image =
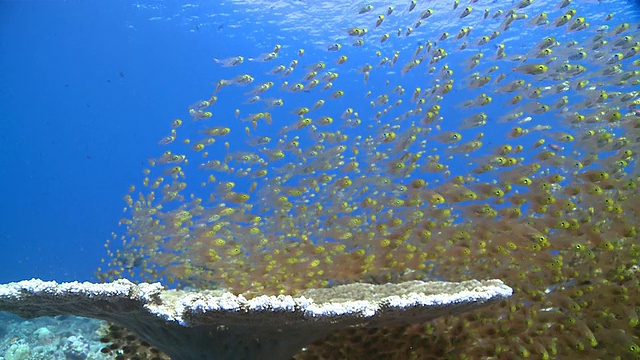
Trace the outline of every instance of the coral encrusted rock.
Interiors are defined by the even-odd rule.
[[[219,290],[186,291],[165,289],[158,283],[135,284],[125,279],[109,283],[59,283],[34,280],[24,281],[0,285],[0,310],[14,313],[26,318],[66,314],[101,319],[123,326],[175,359],[288,359],[306,345],[327,335],[333,331],[353,327],[378,327],[423,322],[442,316],[467,312],[507,298],[513,290],[499,280],[467,281],[461,283],[412,281],[396,284],[377,285],[360,283],[303,291],[294,296],[260,296],[248,299],[242,296]]]

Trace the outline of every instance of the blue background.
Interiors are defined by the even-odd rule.
[[[184,114],[186,106],[210,90],[204,66],[208,55],[197,32],[178,31],[169,23],[147,21],[148,16],[140,15],[132,5],[125,2],[13,2],[0,4],[0,85],[0,232],[0,283],[34,277],[60,280],[91,280],[101,257],[105,256],[104,241],[117,227],[124,204],[122,197],[129,185],[142,179],[141,169],[163,133],[172,116]]]

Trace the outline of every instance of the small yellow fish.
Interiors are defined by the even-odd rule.
[[[542,74],[548,71],[548,66],[543,64],[525,64],[527,65],[522,65],[517,67],[513,69],[514,72],[518,72],[531,75],[537,75]]]
[[[244,57],[242,56],[234,56],[236,57],[232,57],[224,59],[218,59],[214,58],[213,61],[219,64],[224,67],[231,67],[239,65],[243,63],[244,61]]]

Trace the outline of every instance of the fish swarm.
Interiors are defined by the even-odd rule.
[[[392,7],[365,6],[353,12],[353,26],[323,49],[265,48],[263,55],[218,59],[211,65],[234,75],[214,81],[211,94],[187,108],[184,119],[171,120],[157,157],[149,160],[142,182],[130,188],[122,231],[107,241],[108,258],[99,270],[101,279],[129,278],[195,288],[223,288],[250,297],[265,294],[294,294],[300,290],[357,282],[387,283],[416,279],[459,281],[480,278],[499,278],[514,289],[514,296],[498,305],[467,314],[404,327],[341,331],[299,352],[297,359],[361,358],[402,359],[556,359],[640,359],[639,319],[640,199],[637,159],[640,135],[640,15],[619,4],[621,13],[603,16],[598,5],[569,0],[504,2],[461,4],[457,0]]]

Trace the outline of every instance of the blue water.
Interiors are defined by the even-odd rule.
[[[248,71],[256,74],[256,83],[266,80],[261,74],[278,64],[297,58],[295,48],[305,47],[305,64],[321,60],[332,62],[338,55],[324,51],[323,47],[350,26],[363,25],[347,17],[326,36],[283,28],[276,10],[250,14],[231,12],[241,5],[162,3],[136,4],[125,2],[88,1],[82,2],[0,2],[0,232],[0,283],[35,277],[60,281],[95,280],[93,273],[105,253],[103,244],[112,232],[122,233],[117,221],[124,216],[122,198],[131,184],[140,184],[148,158],[160,156],[159,139],[168,134],[170,120],[178,117],[188,119],[187,106],[209,96],[214,88],[212,82]],[[417,86],[429,87],[421,78],[400,77],[398,63],[395,74],[373,71],[368,85],[375,92],[372,98],[348,97],[332,102],[329,98],[322,111],[337,118],[347,106],[360,107],[362,119],[373,116],[367,102],[387,90],[382,88],[387,79],[410,90]],[[375,65],[379,58],[346,44],[341,54],[349,55],[349,64],[339,70],[341,78],[331,91],[361,85],[361,75],[351,71],[367,61]],[[243,70],[220,68],[211,59],[240,55],[253,56],[270,51],[275,43],[281,43],[287,54],[276,63],[250,64]],[[457,102],[475,97],[480,91],[460,91],[459,95],[445,98],[442,116],[453,118]],[[503,142],[504,131],[484,127],[484,153]],[[245,113],[261,111],[259,106],[242,105],[244,89],[239,89],[226,109],[230,115],[237,106]],[[429,31],[431,35],[400,40],[393,46],[408,49],[442,31],[438,28]],[[451,56],[445,61],[463,73],[461,64],[472,53],[462,52]],[[534,32],[509,41],[521,41],[524,51],[540,39]],[[502,98],[487,109],[474,110],[470,113],[484,111],[491,116],[504,113]],[[587,4],[596,18],[614,10]],[[464,163],[447,163],[454,175],[464,170]],[[299,106],[312,104],[318,98],[309,94],[305,102]],[[482,72],[494,63],[486,61],[477,70]],[[471,140],[477,130],[470,130],[463,141]],[[285,113],[298,106],[289,103],[281,111]],[[292,0],[291,4],[304,10],[307,5]],[[618,18],[608,24],[612,27],[624,19]],[[458,29],[466,24],[460,21],[451,28]],[[228,10],[229,16],[218,16],[222,10]],[[620,6],[629,8],[630,3],[619,2]],[[516,78],[511,75],[502,84]],[[406,26],[411,22],[397,20]],[[361,88],[352,93],[365,93]]]
[[[1,179],[0,226],[1,245],[0,283],[34,277],[64,281],[93,279],[93,272],[104,253],[103,242],[117,227],[124,203],[121,199],[129,185],[140,179],[142,166],[152,154],[163,129],[156,124],[164,124],[200,94],[208,91],[205,74],[209,50],[201,46],[204,37],[200,34],[178,31],[172,23],[151,22],[129,3],[95,2],[4,2],[0,4],[0,107],[0,173]]]

